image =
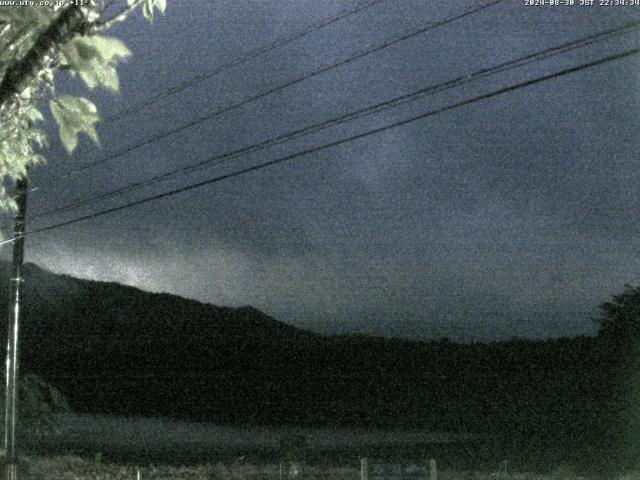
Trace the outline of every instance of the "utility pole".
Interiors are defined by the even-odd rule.
[[[6,380],[5,401],[4,443],[5,451],[5,480],[17,480],[16,435],[18,386],[17,388],[18,372],[18,334],[21,309],[22,283],[22,267],[24,255],[24,243],[27,191],[27,181],[26,176],[16,181],[16,198],[17,210],[15,218],[12,267],[10,283],[9,311],[7,330]]]

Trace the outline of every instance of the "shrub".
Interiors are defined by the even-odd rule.
[[[26,374],[19,379],[18,386],[18,425],[19,431],[33,436],[38,436],[60,433],[60,426],[57,420],[57,415],[63,413],[71,413],[71,409],[66,398],[61,392],[38,376],[31,374]],[[4,418],[5,388],[0,388],[0,430],[4,428]]]

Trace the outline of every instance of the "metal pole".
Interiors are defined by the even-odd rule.
[[[366,457],[362,457],[360,461],[360,479],[363,480],[368,480],[368,462]]]
[[[430,480],[437,480],[438,477],[437,473],[437,464],[435,459],[430,459],[429,464]]]
[[[10,283],[9,313],[8,317],[7,340],[6,373],[4,442],[6,458],[5,479],[10,480],[17,480],[16,435],[18,390],[17,386],[18,374],[18,337],[19,321],[21,310],[22,279],[21,272],[24,255],[24,243],[27,189],[27,178],[21,178],[16,183],[16,194],[17,212],[15,218],[12,269]]]

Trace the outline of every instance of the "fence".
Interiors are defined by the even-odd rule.
[[[364,457],[360,458],[360,469],[359,476],[360,480],[437,480],[438,476],[437,463],[435,459],[431,459],[423,464],[413,463],[407,464],[395,463],[391,464]],[[305,478],[304,465],[297,462],[280,462],[279,471],[279,480],[293,480],[301,478]]]
[[[335,461],[304,463],[293,460],[287,460],[263,463],[240,457],[231,462],[206,462],[189,466],[154,465],[136,466],[105,462],[101,455],[97,455],[92,459],[69,455],[58,457],[32,457],[23,459],[19,471],[28,472],[27,478],[101,478],[117,480],[192,480],[207,478],[230,478],[256,480],[431,480],[459,478],[458,472],[447,467],[440,473],[435,460],[414,461],[398,460],[387,457],[377,457],[359,458],[355,456]],[[490,471],[474,471],[471,478],[493,480],[505,480],[509,478],[506,461]]]
[[[408,479],[437,480],[438,476],[436,460],[432,459],[427,462],[423,465],[414,463],[408,465],[398,464],[389,464],[377,462],[371,462],[366,458],[361,458],[360,467],[360,480],[395,480]]]

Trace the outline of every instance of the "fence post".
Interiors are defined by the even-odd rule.
[[[283,462],[282,459],[279,463],[279,480],[283,480]]]
[[[437,467],[436,460],[434,459],[430,459],[429,462],[429,479],[432,480],[437,480]]]
[[[360,480],[368,480],[368,464],[367,459],[366,457],[362,457],[360,461]]]

